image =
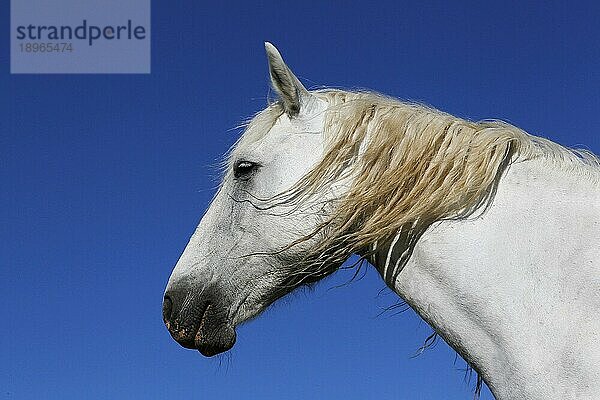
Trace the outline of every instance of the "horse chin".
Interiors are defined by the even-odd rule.
[[[234,328],[229,328],[222,331],[219,336],[212,339],[208,340],[201,338],[196,337],[195,344],[196,348],[203,356],[210,357],[227,351],[231,349],[235,343],[236,339],[236,334]]]
[[[213,320],[207,311],[203,317],[197,332],[194,338],[194,346],[203,356],[210,357],[222,353],[231,349],[235,343],[236,339],[236,332],[234,327],[228,322],[220,320]]]

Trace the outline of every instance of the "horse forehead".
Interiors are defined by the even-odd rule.
[[[324,100],[316,99],[310,105],[298,115],[290,118],[285,112],[275,118],[270,123],[258,120],[250,124],[249,130],[245,132],[241,139],[234,149],[234,154],[250,154],[261,151],[280,144],[287,139],[299,135],[304,138],[311,137],[316,140],[310,140],[310,142],[321,142],[324,128],[327,104]]]
[[[277,134],[311,133],[318,133],[322,132],[324,123],[324,113],[312,113],[308,114],[300,115],[291,118],[286,114],[284,114],[277,119],[271,130],[272,133]]]

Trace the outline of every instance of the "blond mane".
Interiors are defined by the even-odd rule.
[[[589,152],[568,149],[548,140],[530,135],[518,128],[500,121],[471,122],[418,104],[406,103],[369,92],[352,92],[337,90],[323,90],[311,93],[328,102],[324,130],[327,148],[323,159],[289,191],[278,196],[277,200],[300,202],[317,193],[322,193],[341,181],[349,182],[350,187],[343,197],[335,200],[331,215],[311,236],[318,234],[323,238],[317,250],[318,258],[324,264],[341,262],[352,253],[368,255],[371,244],[385,242],[401,232],[407,260],[414,243],[431,224],[437,221],[469,217],[475,210],[489,204],[502,173],[511,163],[544,157],[549,163],[571,169],[596,181],[600,180],[600,163],[598,158]],[[276,102],[256,117],[240,142],[253,142],[263,136],[284,111]]]

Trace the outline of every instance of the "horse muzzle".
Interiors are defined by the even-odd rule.
[[[176,285],[167,289],[163,302],[163,320],[173,339],[185,348],[198,350],[205,356],[210,357],[228,350],[232,348],[236,339],[236,332],[228,317],[228,307],[224,306],[224,296],[220,296],[218,289],[208,287],[203,289],[193,290],[182,285]]]

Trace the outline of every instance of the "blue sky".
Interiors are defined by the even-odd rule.
[[[292,68],[308,87],[368,88],[405,99],[421,101],[451,113],[472,119],[499,118],[568,146],[582,146],[600,154],[598,119],[600,112],[600,7],[597,2],[493,2],[365,2],[262,3],[152,2],[152,73],[148,75],[9,75],[8,35],[0,43],[0,284],[4,320],[1,328],[0,399],[202,398],[319,399],[471,399],[474,382],[464,383],[463,362],[443,343],[415,358],[410,359],[431,331],[411,310],[399,315],[378,313],[398,300],[391,294],[378,295],[384,284],[372,269],[363,279],[340,288],[333,288],[351,278],[352,271],[342,271],[312,290],[286,298],[262,316],[238,329],[238,342],[230,354],[212,360],[178,346],[164,328],[161,317],[162,294],[172,268],[217,186],[217,162],[240,133],[232,127],[265,106],[269,80],[262,41],[268,40],[277,45]],[[8,1],[1,4],[0,16],[5,36],[9,25]]]

